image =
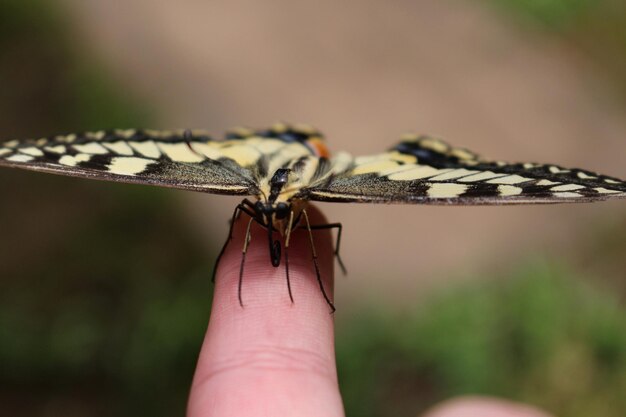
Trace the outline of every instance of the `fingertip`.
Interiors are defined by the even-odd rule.
[[[270,260],[268,231],[243,214],[233,224],[233,237],[225,251],[217,270],[211,318],[198,363],[189,403],[189,415],[199,415],[209,409],[215,415],[228,415],[224,408],[219,414],[216,407],[225,407],[241,416],[248,415],[240,409],[243,403],[258,403],[274,409],[273,415],[343,415],[338,388],[334,352],[334,338],[333,317],[320,289],[313,261],[311,239],[316,250],[320,276],[326,291],[332,299],[333,255],[330,233],[326,230],[316,230],[309,234],[308,230],[299,228],[292,233],[289,250],[284,252],[280,265],[274,268]],[[319,210],[310,207],[307,211],[311,223],[324,224],[325,219]],[[289,259],[289,276],[294,303],[290,299],[287,285],[286,254]],[[248,228],[250,233],[250,240],[244,260],[242,254]],[[226,401],[211,401],[206,398],[226,398]],[[241,287],[242,308],[239,303],[238,294]],[[297,414],[292,410],[308,411]]]
[[[334,257],[330,230],[313,230],[310,234],[306,227],[305,217],[303,215],[299,225],[291,234],[289,248],[285,247],[285,239],[276,233],[272,235],[271,242],[280,241],[280,264],[276,267],[271,264],[270,241],[267,229],[256,222],[246,214],[242,214],[235,222],[233,229],[233,237],[230,241],[216,270],[214,304],[224,308],[235,306],[239,307],[239,292],[244,307],[264,306],[278,309],[291,308],[293,303],[302,310],[307,310],[322,301],[326,305],[325,310],[330,311],[322,292],[318,280],[318,273],[328,297],[332,300],[334,277]],[[309,205],[306,210],[310,224],[314,225],[327,224],[326,219],[319,209]],[[292,290],[290,298],[288,283]],[[234,295],[237,301],[233,303]]]

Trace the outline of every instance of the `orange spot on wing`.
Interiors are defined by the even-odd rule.
[[[328,158],[330,157],[330,153],[323,140],[319,138],[313,138],[308,140],[308,142],[311,148],[315,151],[316,155],[320,157]]]

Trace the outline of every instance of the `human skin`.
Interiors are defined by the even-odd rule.
[[[233,229],[233,237],[226,250],[217,271],[212,309],[209,325],[200,354],[190,394],[187,413],[188,417],[249,417],[253,416],[338,417],[345,415],[339,390],[335,361],[333,316],[320,291],[312,261],[309,236],[306,230],[296,230],[292,234],[289,252],[289,270],[294,303],[290,302],[286,282],[284,250],[281,266],[276,268],[271,265],[268,252],[267,231],[254,222],[251,226],[251,240],[246,258],[242,290],[243,309],[238,302],[238,283],[244,237],[249,218],[244,215],[237,220]],[[423,417],[549,417],[534,409],[505,402],[479,398],[468,398],[449,402],[435,408]],[[327,229],[313,232],[323,284],[332,299],[333,277],[333,253],[331,235]],[[316,208],[309,207],[310,224],[326,224],[326,220]]]

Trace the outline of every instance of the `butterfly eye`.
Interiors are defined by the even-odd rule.
[[[283,219],[288,216],[289,211],[289,207],[287,203],[281,202],[276,205],[275,214],[277,219]]]

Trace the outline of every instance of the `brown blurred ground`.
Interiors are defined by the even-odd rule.
[[[427,0],[389,2],[369,0],[300,2],[275,0],[258,1],[140,0],[125,1],[65,0],[78,24],[77,37],[98,50],[121,82],[155,103],[161,111],[163,127],[206,127],[218,134],[230,126],[243,124],[260,127],[277,120],[312,122],[326,133],[331,148],[361,154],[377,152],[391,146],[402,132],[410,129],[442,135],[451,142],[499,159],[547,162],[583,167],[626,178],[624,162],[626,125],[624,111],[586,68],[586,63],[557,39],[527,33],[476,2]],[[326,204],[322,207],[330,221],[344,222],[343,257],[350,270],[350,279],[338,281],[338,303],[355,296],[405,293],[412,300],[416,291],[452,272],[479,273],[531,251],[556,256],[577,243],[581,231],[609,221],[624,205],[620,201],[593,205],[492,208],[395,207]],[[212,243],[225,237],[227,219],[237,199],[180,192],[188,202],[189,217]]]

